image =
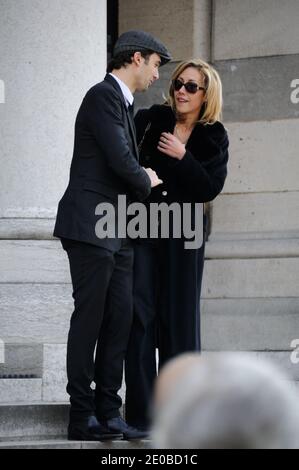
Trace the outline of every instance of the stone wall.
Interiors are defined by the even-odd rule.
[[[298,100],[299,86],[298,66],[299,60],[299,31],[296,23],[299,13],[299,3],[295,0],[283,3],[276,0],[217,0],[206,2],[184,1],[185,18],[189,26],[176,27],[175,41],[167,26],[173,15],[177,19],[175,6],[171,8],[166,20],[161,16],[159,22],[155,10],[151,10],[149,1],[144,2],[145,17],[138,17],[136,24],[142,30],[155,22],[155,32],[163,34],[163,39],[174,55],[175,61],[161,68],[161,77],[148,92],[137,97],[137,107],[146,107],[163,101],[163,94],[167,93],[170,75],[179,60],[194,55],[210,60],[222,76],[224,95],[224,123],[228,130],[230,141],[230,156],[228,176],[223,192],[210,205],[211,233],[206,248],[206,259],[203,286],[202,319],[203,345],[205,349],[241,349],[287,351],[293,339],[299,336],[299,298],[297,284],[299,272],[299,166],[298,162],[299,108]],[[124,0],[120,14],[125,17],[126,5],[132,2]],[[126,16],[124,22],[120,17],[120,24],[130,24]],[[176,44],[181,45],[178,54]],[[195,18],[190,21],[191,11]],[[192,25],[196,25],[197,35]]]

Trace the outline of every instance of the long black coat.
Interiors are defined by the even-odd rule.
[[[183,352],[200,350],[200,297],[204,257],[204,244],[198,249],[186,249],[184,245],[185,239],[181,238],[161,238],[156,241],[142,240],[135,243],[134,282],[134,316],[126,362],[126,416],[129,423],[141,426],[148,426],[148,410],[152,394],[153,384],[156,376],[155,349],[158,340],[159,354],[159,366],[163,365],[167,360]],[[228,150],[228,139],[226,130],[220,122],[210,125],[197,124],[194,129],[186,145],[186,154],[181,161],[169,157],[157,150],[158,141],[162,132],[173,132],[175,124],[175,117],[170,107],[165,105],[156,105],[147,110],[142,110],[137,113],[135,120],[137,132],[137,140],[140,146],[140,163],[145,167],[152,167],[163,181],[163,184],[153,189],[146,202],[190,203],[202,203],[214,199],[222,190],[227,172]],[[144,133],[149,121],[151,127]]]
[[[195,203],[202,203],[213,200],[222,190],[227,174],[228,148],[228,138],[227,133],[222,123],[217,122],[212,125],[196,124],[188,140],[184,157],[180,160],[168,156],[160,152],[157,147],[162,132],[169,132],[173,133],[176,122],[175,116],[170,106],[166,105],[155,105],[147,110],[140,110],[137,114],[135,120],[137,135],[137,140],[140,150],[140,165],[154,169],[162,180],[162,184],[153,189],[146,202],[165,202],[169,204],[174,202],[183,203],[188,202],[192,203],[192,218],[194,222]],[[160,358],[162,362],[179,353],[188,350],[200,349],[199,317],[200,309],[199,305],[204,259],[204,241],[201,248],[195,249],[185,249],[185,239],[183,232],[181,238],[161,238],[156,246],[159,283],[159,288],[156,294],[157,304],[156,308],[159,315],[160,347]],[[206,217],[204,215],[203,226],[203,240],[205,239]],[[135,277],[146,275],[144,267],[140,273],[135,271]],[[138,262],[138,254],[136,254],[136,267]]]

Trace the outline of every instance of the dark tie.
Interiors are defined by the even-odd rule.
[[[128,111],[129,109],[130,116],[133,122],[134,118],[134,102],[133,104],[128,106]]]
[[[136,129],[134,119],[134,102],[133,104],[128,106],[128,110],[129,118],[135,134],[136,136]]]

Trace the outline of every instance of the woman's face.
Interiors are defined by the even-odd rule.
[[[193,94],[187,91],[183,85],[178,91],[174,90],[174,94],[175,106],[178,113],[183,114],[199,114],[201,107],[205,99],[205,91],[200,89]],[[184,83],[190,82],[195,83],[199,86],[204,87],[204,77],[202,73],[194,67],[190,66],[183,71],[176,79]]]

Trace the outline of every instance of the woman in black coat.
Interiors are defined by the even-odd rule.
[[[142,166],[153,168],[164,183],[154,188],[146,203],[149,210],[151,203],[179,203],[182,209],[185,202],[191,204],[191,217],[194,229],[196,212],[201,215],[203,203],[214,199],[222,190],[227,172],[228,150],[228,139],[226,130],[219,120],[222,108],[222,88],[219,75],[210,65],[200,60],[179,63],[172,76],[167,104],[153,106],[147,110],[142,110],[137,113],[135,120]],[[159,367],[178,354],[188,351],[200,351],[200,296],[204,259],[204,242],[206,227],[206,216],[203,214],[201,228],[204,241],[199,248],[186,248],[185,231],[178,239],[171,235],[171,217],[169,224],[170,236],[166,238],[157,238],[139,239],[135,244],[134,285],[134,317],[126,361],[126,418],[128,423],[139,428],[147,428],[149,424],[149,408],[154,381],[157,373],[156,358],[156,346],[159,351]]]

